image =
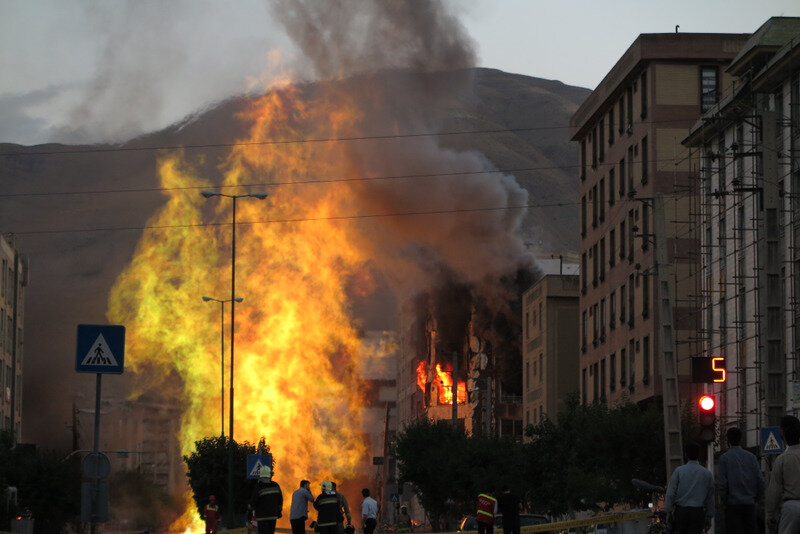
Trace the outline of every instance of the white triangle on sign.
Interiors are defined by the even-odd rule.
[[[259,458],[251,470],[249,474],[250,477],[259,477],[261,468],[263,467],[263,465],[260,460]]]
[[[764,451],[774,451],[781,450],[780,444],[778,442],[773,433],[770,432],[764,446]]]
[[[109,346],[101,332],[82,361],[81,365],[107,366],[112,367],[117,367],[119,364],[109,347]]]

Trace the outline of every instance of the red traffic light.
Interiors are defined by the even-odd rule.
[[[715,400],[713,396],[707,395],[702,395],[698,400],[698,404],[699,408],[705,412],[712,412],[715,407]]]

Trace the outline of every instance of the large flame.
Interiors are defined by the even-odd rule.
[[[246,198],[237,200],[236,296],[245,300],[236,306],[235,364],[235,440],[256,442],[263,434],[276,460],[276,480],[289,490],[302,478],[345,480],[354,476],[367,453],[361,431],[361,397],[355,368],[359,343],[357,326],[349,315],[346,287],[355,285],[369,291],[371,281],[364,267],[367,257],[350,222],[324,219],[347,210],[351,199],[347,186],[326,185],[300,188],[270,189],[267,201]],[[220,303],[201,301],[201,296],[230,299],[231,199],[223,198],[204,199],[198,192],[213,185],[202,180],[181,152],[162,156],[158,169],[168,200],[148,225],[162,228],[145,232],[130,263],[118,279],[110,296],[109,319],[127,326],[128,367],[146,380],[140,381],[142,390],[179,384],[185,409],[180,430],[182,453],[188,454],[196,439],[220,433]],[[254,101],[242,118],[251,123],[250,138],[233,149],[222,168],[224,193],[239,194],[249,191],[237,186],[252,182],[304,180],[309,175],[344,175],[355,170],[344,152],[327,144],[260,145],[263,140],[283,136],[302,137],[286,126],[301,119],[303,124],[319,125],[328,136],[359,121],[359,113],[345,99],[333,104],[308,106],[289,88]],[[287,219],[314,220],[300,223],[267,223]],[[225,329],[229,329],[229,304],[224,305]],[[212,210],[214,226],[203,226]],[[225,353],[226,381],[229,371]],[[184,518],[198,517],[190,511]]]
[[[447,363],[443,370],[441,364],[437,363],[434,368],[435,372],[431,377],[431,382],[435,386],[437,393],[437,400],[439,404],[452,404],[453,400],[453,387],[452,366]],[[428,379],[428,364],[424,361],[420,361],[416,368],[417,382],[418,387],[424,392]],[[459,379],[457,387],[457,404],[463,404],[467,401],[466,383]]]

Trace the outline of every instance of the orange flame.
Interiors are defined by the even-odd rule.
[[[346,287],[354,281],[366,293],[373,285],[367,266],[371,255],[355,228],[356,222],[329,218],[350,207],[354,196],[346,183],[270,189],[266,202],[244,197],[237,202],[236,296],[245,300],[236,306],[235,364],[235,440],[256,442],[263,434],[276,460],[275,478],[285,489],[296,487],[298,480],[347,480],[356,476],[368,452],[361,431],[362,394],[358,382],[359,341],[358,326],[350,316]],[[126,325],[127,367],[139,376],[137,395],[149,389],[164,391],[178,383],[179,400],[185,408],[179,432],[182,454],[190,454],[197,439],[220,433],[220,304],[202,302],[201,295],[230,299],[231,200],[227,198],[204,199],[198,192],[214,185],[203,179],[180,152],[162,155],[157,168],[168,200],[147,224],[162,229],[145,231],[128,266],[118,278],[109,297],[109,321]],[[279,181],[306,180],[309,174],[321,176],[368,172],[357,169],[349,153],[329,143],[264,144],[259,141],[278,138],[301,138],[317,132],[293,131],[288,125],[299,122],[319,128],[320,136],[334,136],[358,123],[361,115],[345,96],[336,102],[303,102],[291,88],[258,98],[241,117],[251,125],[249,139],[234,148],[222,167],[224,194],[240,194],[248,191],[240,186],[273,177]],[[196,528],[197,512],[190,511],[181,519]],[[269,220],[313,219],[305,223],[263,223]],[[228,303],[225,308],[226,344],[230,347]],[[212,209],[216,226],[204,226]],[[224,356],[227,383],[229,358]]]
[[[447,365],[445,371],[438,362],[435,367],[435,374],[432,379],[432,383],[436,386],[438,393],[437,398],[438,404],[452,404],[453,398],[452,387],[453,389],[452,367]],[[424,361],[420,361],[416,370],[418,387],[424,392],[428,377],[428,364]],[[465,404],[467,397],[465,381],[459,380],[457,387],[457,404]]]

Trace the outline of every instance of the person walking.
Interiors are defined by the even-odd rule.
[[[700,448],[696,443],[688,443],[685,448],[687,462],[675,469],[669,481],[664,504],[664,511],[673,513],[673,534],[699,534],[710,525],[711,519],[714,515],[714,483],[713,476],[709,470],[701,466],[698,461]]]
[[[497,499],[487,493],[483,493],[478,495],[477,504],[477,512],[476,517],[478,528],[478,534],[493,534],[494,521],[494,517],[497,511]]]
[[[367,488],[362,488],[362,494],[363,498],[361,510],[362,514],[362,528],[365,534],[373,534],[376,528],[377,524],[378,503],[370,497],[370,490]]]
[[[504,534],[520,534],[520,515],[521,499],[516,495],[511,492],[509,486],[504,486],[501,494],[498,499],[498,510],[502,517],[502,526]]]
[[[301,480],[299,488],[293,492],[290,507],[290,523],[293,534],[305,534],[305,523],[308,518],[308,503],[314,503],[314,498],[310,491],[310,482],[307,480]]]
[[[788,420],[783,430],[788,447],[775,461],[770,476],[766,497],[766,511],[768,524],[778,526],[777,534],[795,534],[800,533],[800,424]]]
[[[314,507],[317,511],[317,526],[318,534],[338,534],[338,525],[339,504],[336,492],[334,491],[332,482],[324,480],[321,484],[321,493],[317,497],[313,504]]]
[[[268,466],[262,466],[259,472],[259,479],[250,502],[250,507],[254,512],[254,518],[257,522],[258,528],[258,534],[274,534],[276,522],[278,518],[282,517],[283,496],[281,488],[276,482],[272,481],[272,469]]]
[[[205,534],[216,534],[220,517],[220,511],[215,499],[215,495],[209,495],[209,503],[205,506],[203,515],[205,523]]]
[[[749,534],[757,532],[755,503],[764,496],[765,482],[756,456],[741,448],[742,431],[737,427],[728,428],[726,433],[729,449],[720,456],[717,480],[717,493],[724,508],[726,534]]]

